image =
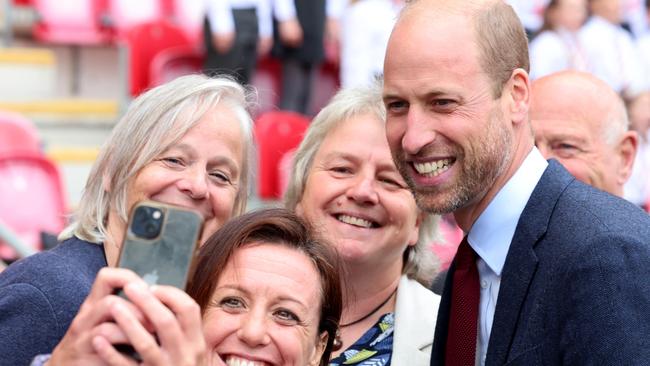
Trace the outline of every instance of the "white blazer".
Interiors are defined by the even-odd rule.
[[[435,294],[414,280],[408,279],[406,275],[402,275],[398,286],[395,313],[395,323],[393,343],[393,351],[391,361],[391,366],[429,366],[437,316],[441,296]]]

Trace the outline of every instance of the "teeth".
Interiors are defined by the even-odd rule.
[[[336,218],[340,221],[351,225],[367,228],[369,228],[372,226],[372,222],[369,221],[364,219],[351,216],[347,215],[340,215]]]
[[[226,364],[229,366],[263,366],[265,365],[261,362],[256,362],[232,356],[231,356],[226,359]]]
[[[450,165],[450,159],[443,159],[436,161],[432,162],[420,163],[414,163],[414,166],[417,172],[428,177],[434,177],[448,170]]]

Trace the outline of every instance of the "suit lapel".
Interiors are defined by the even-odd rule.
[[[573,178],[556,162],[551,160],[547,168],[533,192],[519,220],[504,266],[501,278],[501,283],[487,353],[486,365],[501,365],[506,363],[510,352],[522,307],[526,299],[530,283],[537,268],[538,260],[534,250],[535,245],[545,233],[554,207],[560,195]]]

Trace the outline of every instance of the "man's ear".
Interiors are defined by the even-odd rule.
[[[316,366],[320,365],[320,361],[324,352],[326,348],[329,337],[327,331],[323,331],[319,336],[317,342],[316,347],[312,356],[309,362],[309,366]]]
[[[631,175],[638,146],[638,134],[634,131],[627,131],[621,139],[618,145],[617,152],[620,160],[619,169],[617,173],[617,183],[621,185],[621,186],[625,184]]]
[[[531,88],[530,81],[528,74],[525,70],[518,68],[513,71],[509,81],[506,84],[502,93],[507,93],[508,97],[509,110],[513,123],[524,123],[528,121],[528,116],[530,100],[530,92]]]

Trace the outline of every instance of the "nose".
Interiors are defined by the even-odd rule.
[[[265,314],[258,313],[254,311],[251,311],[242,315],[242,320],[240,328],[237,333],[239,339],[250,347],[254,347],[263,346],[270,343],[270,334],[269,336],[266,322],[267,320]]]
[[[403,150],[406,154],[413,155],[417,155],[421,149],[433,142],[436,136],[436,134],[432,126],[428,123],[425,115],[419,109],[415,107],[410,108],[407,117],[405,130],[401,141]]]
[[[195,166],[187,169],[184,173],[184,176],[178,182],[178,188],[193,199],[197,200],[207,198],[209,190],[208,189],[208,182],[209,178],[207,172],[199,167]]]
[[[356,176],[347,192],[348,197],[361,204],[378,204],[378,194],[376,188],[374,175],[370,172],[360,172],[358,176]]]

